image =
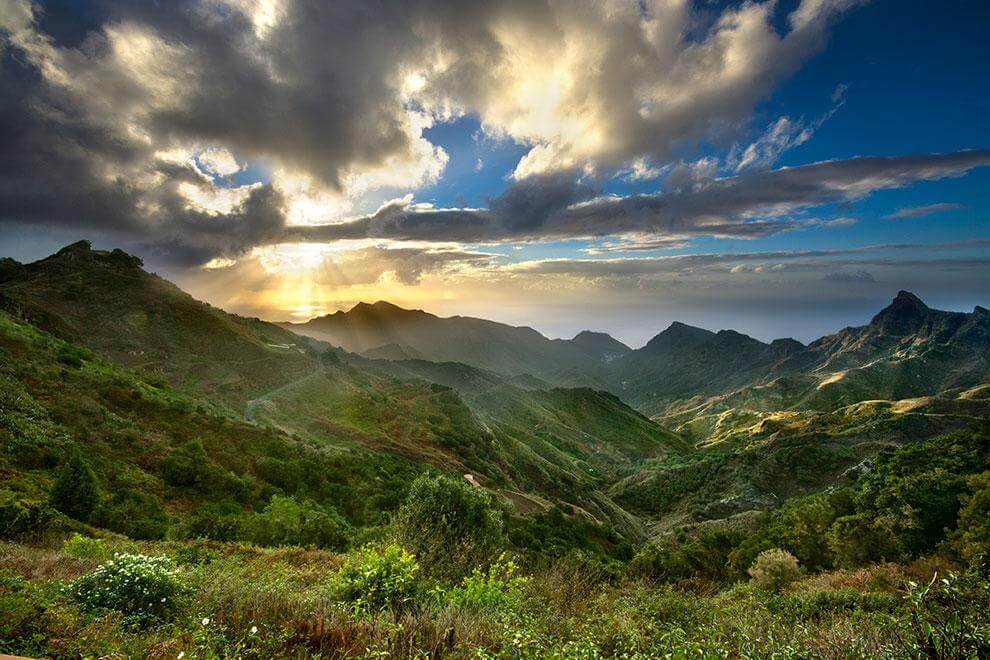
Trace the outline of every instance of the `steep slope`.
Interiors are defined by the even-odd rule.
[[[24,265],[9,261],[0,271],[0,308],[60,337],[106,354],[117,364],[163,375],[174,384],[218,397],[230,403],[239,402],[314,370],[315,356],[296,335],[268,323],[232,315],[198,301],[165,280],[142,270],[142,261],[119,250],[108,252],[94,250],[83,240],[37,262]]]
[[[798,341],[780,338],[769,345],[732,330],[723,330],[716,333],[675,322],[646,345],[621,357],[610,370],[607,379],[611,390],[648,414],[660,412],[671,401],[698,395],[722,392],[763,379],[779,362],[804,348]]]
[[[497,375],[460,364],[435,365],[429,362],[372,360],[317,344],[270,324],[229,314],[194,300],[166,281],[143,271],[139,260],[124,253],[93,251],[88,243],[78,243],[44,260],[25,265],[7,261],[0,266],[2,307],[27,327],[34,324],[58,337],[84,346],[120,367],[135,369],[151,382],[168,382],[207,410],[219,397],[226,405],[216,411],[239,416],[327,448],[398,455],[418,465],[430,465],[459,475],[470,471],[487,488],[538,495],[546,501],[569,504],[635,533],[639,524],[602,495],[618,469],[646,457],[659,460],[684,447],[680,439],[607,394],[584,389],[543,391],[541,382],[525,378],[526,390]],[[442,384],[459,380],[457,389]]]
[[[351,352],[389,358],[392,354],[402,359],[416,355],[437,362],[460,362],[510,376],[530,374],[557,384],[572,383],[591,384],[608,363],[629,350],[625,345],[602,333],[582,333],[571,340],[551,340],[531,328],[510,326],[482,319],[459,316],[444,318],[419,310],[408,310],[380,301],[373,304],[359,303],[347,312],[341,311],[298,324],[282,324],[283,328],[339,346]],[[399,346],[404,354],[383,347]]]

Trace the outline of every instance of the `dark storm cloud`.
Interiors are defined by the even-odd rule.
[[[295,0],[273,4],[269,15],[254,2],[108,0],[73,23],[71,7],[0,0],[0,222],[79,228],[111,235],[182,264],[202,263],[218,255],[235,256],[257,245],[296,240],[327,241],[368,238],[445,242],[481,242],[635,235],[661,244],[696,236],[761,237],[810,223],[788,213],[922,180],[956,175],[990,161],[988,152],[852,159],[706,181],[666,192],[620,198],[598,196],[589,181],[634,162],[664,162],[675,143],[745,117],[754,103],[823,44],[828,26],[853,0],[803,0],[789,16],[784,34],[772,28],[773,3],[749,3],[725,9],[706,31],[685,37],[697,23],[691,4],[654,5],[504,0],[377,2],[326,2]],[[487,126],[532,148],[516,170],[517,179],[483,209],[440,209],[404,202],[389,203],[373,214],[337,224],[305,227],[287,225],[288,192],[275,181],[229,191],[195,166],[196,151],[216,146],[314,180],[326,189],[343,189],[351,177],[370,171],[408,171],[405,181],[415,183],[443,168],[442,152],[423,138],[421,124],[473,111]],[[532,112],[544,104],[525,95],[552,61],[582,84],[563,90],[549,120]],[[561,126],[576,126],[569,136],[558,134]]]

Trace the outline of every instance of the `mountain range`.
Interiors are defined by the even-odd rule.
[[[163,446],[197,437],[232,438],[211,446],[211,459],[267,492],[283,487],[267,465],[312,453],[346,466],[352,483],[390,455],[408,470],[433,469],[470,476],[521,515],[558,510],[641,537],[767,511],[795,496],[848,483],[882,450],[959,427],[990,413],[990,312],[979,306],[970,314],[930,309],[914,295],[902,291],[865,326],[846,328],[806,345],[788,338],[766,343],[731,330],[713,332],[675,322],[636,351],[603,333],[583,332],[568,340],[552,340],[533,330],[467,317],[444,318],[380,301],[299,324],[273,324],[228,313],[198,301],[165,280],[144,270],[139,259],[118,250],[100,251],[81,241],[33,264],[0,259],[3,376],[19,407],[31,402],[23,417],[0,419],[0,433],[13,438],[26,432],[82,438],[89,450],[106,457],[107,469],[159,494],[168,509],[180,516],[194,505],[187,492],[169,489],[154,466]],[[149,423],[144,399],[189,401],[197,412],[181,412],[181,433]],[[10,483],[29,484],[42,459],[0,464]],[[236,459],[229,451],[260,428],[267,434]]]
[[[990,344],[990,312],[978,306],[969,314],[930,309],[915,295],[902,290],[867,326],[846,328],[805,345],[789,337],[766,343],[732,330],[715,332],[675,322],[635,351],[606,334],[584,331],[569,340],[551,340],[532,329],[466,317],[441,318],[420,310],[406,310],[386,302],[360,303],[350,310],[283,327],[371,358],[399,361],[411,359],[459,362],[513,377],[528,374],[552,385],[597,387],[611,392],[651,416],[663,414],[671,403],[698,397],[711,397],[759,387],[767,396],[766,410],[799,406],[823,410],[840,403],[852,403],[869,398],[910,398],[984,383],[990,370],[987,351]]]

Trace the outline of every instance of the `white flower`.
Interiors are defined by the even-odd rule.
[[[250,630],[251,634],[255,634],[259,631],[258,630],[257,626],[252,626]]]
[[[185,653],[184,651],[183,651],[179,653],[177,657],[177,660],[182,660],[183,657],[184,659]]]
[[[210,621],[209,618],[204,617],[202,620],[202,625],[204,626],[208,625]]]

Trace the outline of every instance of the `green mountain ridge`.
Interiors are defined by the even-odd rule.
[[[586,389],[541,390],[539,381],[526,381],[527,390],[495,374],[458,364],[446,366],[423,362],[392,362],[362,358],[292,334],[271,324],[226,313],[196,301],[167,282],[140,269],[140,261],[123,254],[95,251],[81,242],[37,263],[6,267],[0,285],[3,307],[17,322],[33,323],[63,340],[79,344],[154,381],[159,378],[230,418],[245,414],[249,420],[335,451],[381,452],[457,474],[469,473],[496,492],[533,494],[547,502],[581,508],[592,520],[621,526],[627,534],[639,535],[639,523],[608,500],[603,491],[619,469],[643,457],[658,458],[686,448],[686,443],[610,395]]]
[[[119,251],[96,251],[83,241],[33,264],[0,263],[0,305],[10,323],[66,343],[68,355],[88,350],[151,387],[169,387],[207,415],[268,429],[286,442],[302,442],[331,454],[355,457],[358,466],[392,457],[413,469],[435,469],[472,478],[521,513],[563,509],[637,539],[772,509],[795,497],[848,483],[852,469],[881,451],[965,426],[990,412],[988,365],[990,313],[979,307],[971,314],[935,311],[904,291],[866,326],[845,329],[805,346],[788,339],[765,343],[733,331],[714,332],[675,323],[635,352],[602,333],[583,332],[571,340],[549,340],[533,330],[462,317],[445,319],[379,302],[331,315],[359,339],[390,340],[354,354],[272,324],[227,313],[197,301],[164,280],[142,270],[140,260]],[[428,341],[500,367],[490,369],[463,361],[438,359],[408,341]],[[504,364],[525,365],[530,359],[541,368],[505,374]],[[461,345],[450,339],[451,327],[468,333]],[[14,380],[30,390],[25,371]]]
[[[607,364],[631,349],[604,333],[583,332],[570,340],[551,340],[530,327],[516,327],[478,318],[459,316],[444,318],[419,310],[407,310],[387,302],[379,301],[373,304],[359,303],[351,309],[316,318],[304,323],[283,323],[278,325],[294,332],[328,342],[354,353],[386,356],[379,352],[386,346],[399,346],[406,355],[395,355],[400,359],[417,356],[437,362],[459,362],[494,371],[506,376],[531,375],[559,385],[570,384],[593,385],[597,376]]]

